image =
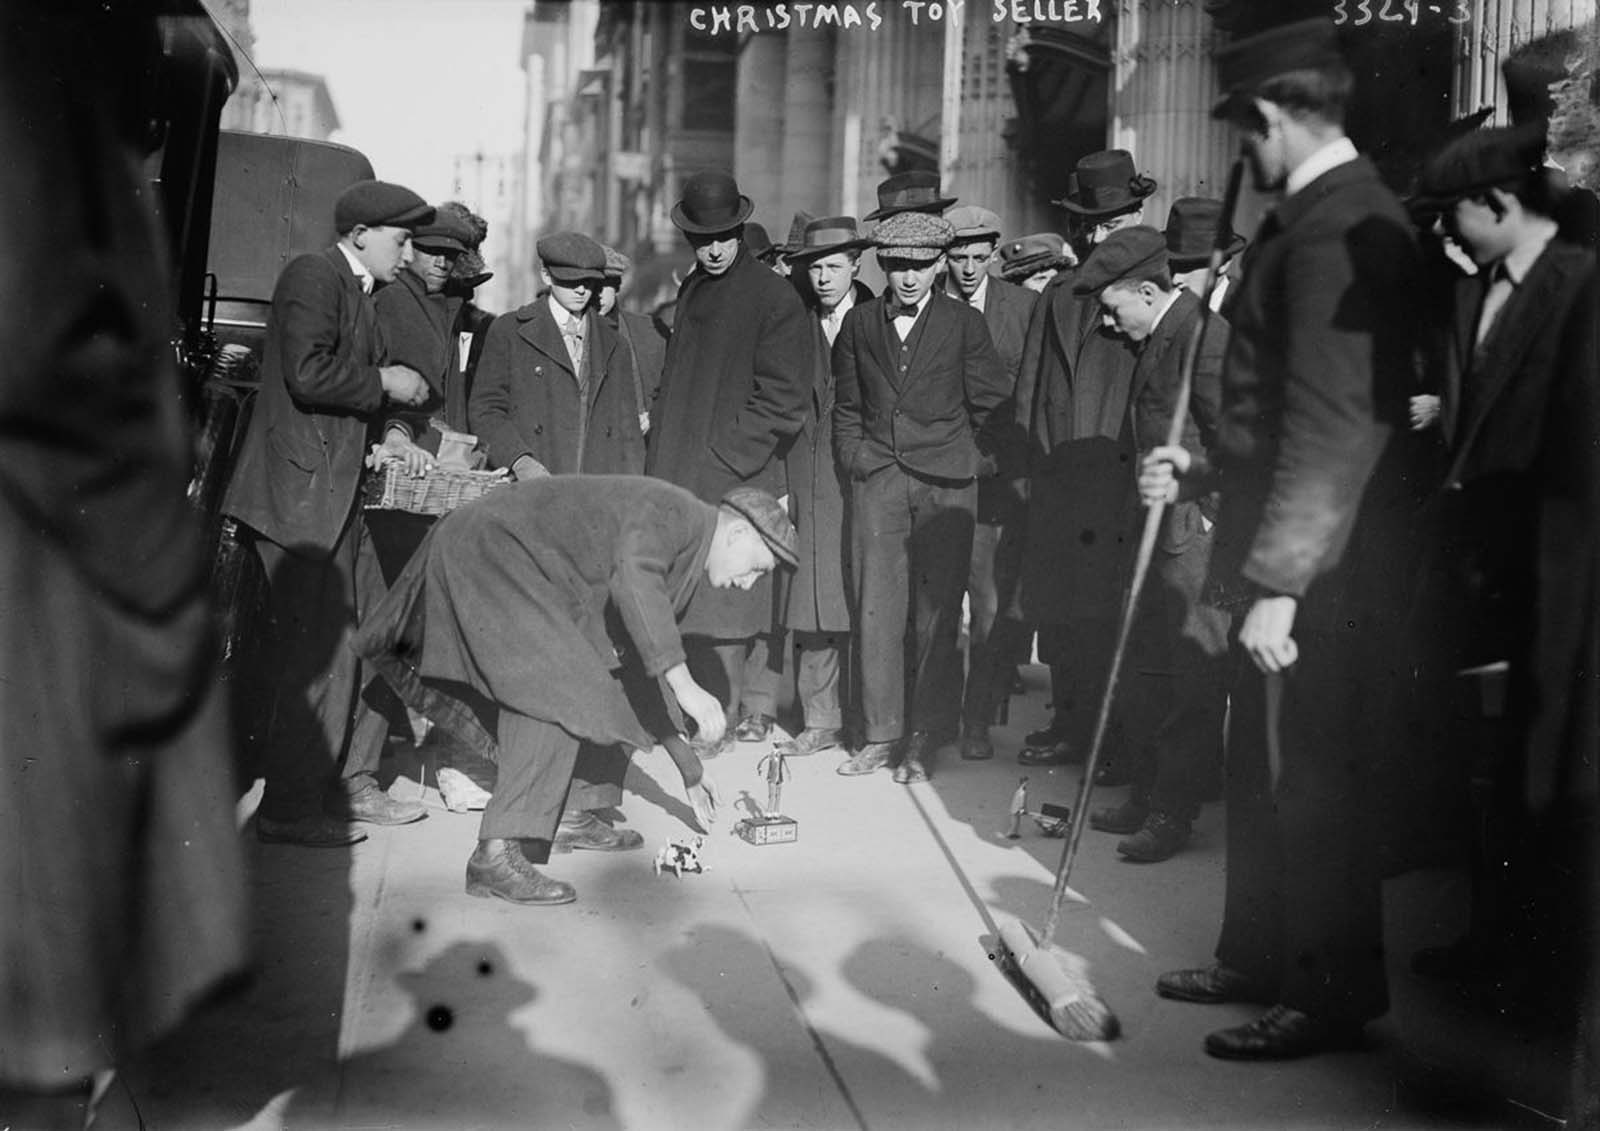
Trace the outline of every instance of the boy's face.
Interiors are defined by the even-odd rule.
[[[410,232],[407,228],[389,226],[371,227],[358,225],[350,232],[350,241],[357,257],[378,282],[387,283],[393,282],[401,269],[413,260],[413,251]]]
[[[893,257],[880,257],[880,265],[886,274],[891,292],[897,301],[904,305],[912,306],[921,302],[931,289],[937,275],[944,265],[943,253],[931,261],[923,262]]]
[[[1142,283],[1136,285],[1114,284],[1101,291],[1100,300],[1105,323],[1134,342],[1142,341],[1147,338],[1154,327],[1155,319],[1160,307],[1161,292],[1152,284]]]
[[[428,294],[436,294],[442,291],[450,275],[459,253],[452,251],[430,251],[412,244],[412,260],[407,266],[424,284]]]
[[[607,277],[602,283],[599,289],[597,299],[597,310],[602,315],[608,315],[617,305],[620,280],[614,277]]]
[[[810,283],[823,309],[832,310],[839,304],[848,292],[859,272],[859,261],[854,254],[847,252],[837,252],[812,260],[807,269]]]
[[[986,238],[953,245],[947,253],[949,274],[962,298],[969,299],[975,294],[987,273],[987,268],[993,257],[996,246],[995,240]]]
[[[551,295],[559,306],[570,314],[579,316],[588,307],[598,288],[600,280],[596,278],[563,281],[555,279],[547,269],[541,269],[541,279],[549,289]]]
[[[748,590],[764,575],[776,567],[777,559],[761,535],[744,519],[733,520],[725,538],[716,540],[707,556],[705,568],[709,583],[716,589],[734,588]]]
[[[1028,290],[1036,292],[1042,292],[1048,284],[1060,271],[1056,268],[1047,268],[1029,276],[1022,281],[1022,285]]]
[[[1504,257],[1514,242],[1509,236],[1504,214],[1497,216],[1492,208],[1481,199],[1463,198],[1456,202],[1441,215],[1444,232],[1465,251],[1480,266],[1491,264]],[[1501,201],[1503,205],[1507,202],[1503,195]]]

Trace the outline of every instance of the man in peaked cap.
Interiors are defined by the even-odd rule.
[[[939,215],[957,202],[957,198],[942,196],[941,179],[938,173],[918,170],[893,175],[880,182],[876,189],[879,207],[862,218],[866,221],[882,220],[902,212],[912,211]]]
[[[259,840],[315,846],[343,846],[364,839],[348,822],[407,823],[425,816],[420,803],[395,801],[378,787],[375,776],[388,725],[361,695],[368,675],[347,645],[359,612],[383,593],[382,574],[358,504],[369,432],[385,406],[419,407],[431,392],[423,375],[406,364],[385,364],[371,291],[378,284],[391,283],[412,257],[412,229],[432,219],[434,210],[409,189],[379,181],[363,181],[346,188],[334,206],[339,242],[326,251],[299,256],[287,265],[275,286],[262,357],[260,391],[222,509],[254,532],[256,550],[268,580],[268,640],[263,670],[274,681],[272,723],[264,742],[266,788],[256,822]]]
[[[1077,261],[1067,246],[1064,238],[1055,232],[1033,234],[1005,241],[1000,245],[1001,277],[1036,293],[1041,292],[1060,270],[1075,265]]]
[[[1040,657],[1050,666],[1052,716],[1047,726],[1026,735],[1018,761],[1029,766],[1059,765],[1080,760],[1085,754],[1116,633],[1116,616],[1130,563],[1124,529],[1133,489],[1124,464],[1122,443],[1136,355],[1131,341],[1102,324],[1097,301],[1074,293],[1072,272],[1062,272],[1043,291],[1030,326],[1016,393],[1017,424],[1029,437],[1027,517],[1019,595],[1005,632],[1037,628]],[[1123,149],[1087,154],[1073,169],[1068,197],[1057,202],[1087,225],[1087,244],[1092,248],[1117,230],[1140,223],[1143,205],[1157,184],[1136,172],[1132,155]],[[1120,758],[1115,752],[1103,762],[1107,780],[1120,771]]]
[[[982,314],[933,286],[954,228],[940,216],[907,210],[883,219],[872,235],[889,285],[883,295],[855,306],[846,314],[833,347],[835,448],[841,468],[851,477],[853,564],[859,622],[865,744],[838,768],[843,775],[865,774],[890,766],[898,783],[925,781],[929,775],[942,698],[952,683],[938,665],[954,653],[962,587],[970,558],[981,459],[977,439],[1010,390]],[[915,663],[907,674],[905,644],[909,627],[915,639]]]
[[[1209,495],[1176,502],[1164,512],[1158,551],[1142,592],[1116,715],[1127,749],[1132,791],[1126,803],[1090,813],[1091,828],[1124,836],[1116,850],[1127,860],[1149,864],[1165,860],[1185,847],[1222,747],[1228,614],[1201,600],[1211,549],[1217,499]],[[1077,272],[1075,292],[1098,300],[1105,320],[1136,347],[1129,420],[1133,454],[1165,445],[1179,396],[1185,359],[1202,313],[1198,293],[1174,285],[1166,236],[1152,227],[1136,226],[1116,232],[1099,245]],[[1210,317],[1195,360],[1192,393],[1183,427],[1185,448],[1202,454],[1215,443],[1227,325],[1218,315]],[[1123,530],[1130,541],[1138,539],[1143,508],[1130,503]]]
[[[989,273],[1002,234],[1000,216],[985,208],[960,204],[944,213],[954,230],[947,252],[946,293],[982,313],[1007,377],[1008,404],[992,416],[977,442],[985,460],[979,476],[973,545],[965,586],[970,612],[965,686],[949,697],[949,710],[960,712],[960,751],[963,758],[974,760],[992,758],[993,750],[988,731],[991,723],[1003,720],[1010,683],[1021,655],[1000,655],[991,636],[999,611],[1011,603],[1020,566],[1021,524],[1025,514],[1020,481],[1026,461],[1025,436],[1016,426],[1011,395],[1014,391],[1036,295]],[[947,662],[952,676],[962,673],[961,657],[952,655]],[[1021,652],[1020,642],[1012,639],[1013,652]]]
[[[684,487],[707,502],[715,502],[736,485],[757,486],[780,498],[788,494],[783,456],[803,422],[813,383],[813,337],[802,302],[794,287],[764,266],[744,243],[744,226],[755,207],[728,172],[712,169],[689,178],[670,216],[694,249],[697,265],[680,288],[653,420],[646,472]],[[779,617],[772,583],[764,581],[748,591],[702,593],[685,616],[684,629],[698,678],[723,698],[730,717],[724,742],[703,749],[710,757],[731,748],[733,741],[761,741],[769,736],[775,713],[779,667],[770,647]]]
[[[786,595],[784,626],[793,636],[797,694],[802,710],[803,728],[790,739],[779,742],[774,750],[787,756],[805,756],[844,745],[844,697],[840,689],[851,685],[844,672],[851,667],[853,618],[847,586],[848,527],[845,503],[847,483],[842,482],[833,450],[833,410],[836,394],[831,351],[845,316],[855,305],[871,300],[871,291],[857,279],[860,253],[871,241],[860,236],[854,216],[813,219],[795,237],[789,260],[807,286],[802,290],[814,328],[814,381],[811,407],[787,458],[791,510],[799,537],[799,566]]]
[[[712,505],[675,486],[642,476],[555,475],[517,484],[442,517],[385,600],[365,619],[356,646],[408,701],[499,766],[496,788],[486,808],[464,878],[467,893],[533,907],[572,902],[574,887],[539,870],[566,843],[575,848],[616,849],[638,843],[634,832],[564,841],[560,815],[571,803],[582,748],[650,747],[656,737],[640,718],[665,688],[674,706],[715,743],[725,722],[722,705],[688,671],[679,622],[701,588],[746,590],[781,564],[795,564],[795,532],[775,498],[753,487],[738,487]],[[716,790],[691,755],[674,753],[697,819],[707,833],[716,811]],[[478,710],[484,701],[495,707],[491,733]]]
[[[1215,965],[1161,975],[1156,992],[1182,1001],[1272,1003],[1258,1020],[1209,1034],[1205,1051],[1222,1058],[1270,1061],[1359,1044],[1364,1024],[1387,1009],[1376,829],[1369,828],[1374,760],[1393,739],[1386,674],[1399,646],[1393,630],[1411,597],[1403,588],[1415,509],[1392,436],[1402,430],[1418,340],[1414,301],[1421,285],[1420,258],[1407,212],[1345,135],[1342,122],[1354,78],[1340,58],[1332,21],[1319,17],[1230,43],[1216,54],[1224,94],[1213,112],[1240,126],[1256,186],[1282,198],[1260,224],[1230,316],[1232,334],[1224,367],[1221,423],[1208,461],[1165,445],[1146,457],[1140,480],[1145,497],[1172,497],[1180,470],[1184,497],[1212,486],[1211,469],[1220,471],[1221,501],[1208,584],[1236,615],[1229,731],[1227,891]]]

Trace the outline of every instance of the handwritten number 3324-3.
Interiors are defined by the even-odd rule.
[[[1417,26],[1423,6],[1430,13],[1436,14],[1443,13],[1442,5],[1433,3],[1422,5],[1419,0],[1381,0],[1381,6],[1375,15],[1372,7],[1377,0],[1352,0],[1356,16],[1352,19],[1349,10],[1351,0],[1335,0],[1333,15],[1335,25],[1342,25],[1348,22],[1353,26],[1360,27],[1369,23],[1375,18],[1382,22],[1404,23],[1408,20],[1411,26]],[[1446,17],[1451,24],[1458,24],[1469,22],[1471,18],[1470,8],[1464,0],[1454,0],[1454,10]]]

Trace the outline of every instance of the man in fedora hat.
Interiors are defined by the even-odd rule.
[[[911,211],[939,215],[957,202],[957,198],[942,196],[941,179],[937,172],[917,170],[891,175],[877,186],[878,207],[864,217],[864,221],[879,221],[902,212]]]
[[[872,236],[889,285],[882,296],[857,305],[846,314],[833,348],[835,446],[841,467],[851,479],[852,561],[861,642],[864,743],[838,770],[849,776],[892,766],[897,783],[927,781],[935,749],[934,732],[950,680],[938,665],[953,652],[959,625],[961,589],[969,563],[981,457],[976,438],[1007,397],[1008,383],[982,314],[934,288],[954,227],[940,216],[906,210],[881,221]],[[907,628],[915,639],[914,664],[907,680]]]
[[[1222,747],[1228,614],[1202,600],[1216,514],[1215,495],[1176,502],[1164,512],[1154,562],[1142,592],[1116,712],[1128,749],[1132,791],[1125,803],[1090,813],[1091,828],[1124,836],[1116,850],[1127,860],[1150,864],[1169,858],[1185,846]],[[1166,444],[1193,336],[1202,313],[1198,295],[1174,284],[1167,235],[1143,225],[1119,230],[1100,244],[1076,273],[1075,292],[1095,298],[1114,329],[1135,344],[1138,354],[1130,395],[1131,456]],[[1227,326],[1220,316],[1210,316],[1194,360],[1192,392],[1182,430],[1186,449],[1201,454],[1215,443]],[[1142,507],[1131,504],[1124,527],[1128,540],[1137,539],[1143,520]]]
[[[670,217],[695,249],[696,266],[680,288],[653,421],[646,472],[684,487],[705,501],[714,502],[735,485],[756,486],[780,497],[788,495],[783,457],[803,423],[814,382],[813,331],[796,289],[758,261],[744,242],[744,227],[755,207],[728,172],[714,170],[696,174],[687,181]],[[685,615],[684,630],[699,677],[723,697],[730,718],[725,740],[704,750],[712,756],[729,748],[734,740],[765,740],[774,720],[778,676],[769,642],[778,620],[772,583],[765,579],[747,591],[701,593]]]
[[[1156,992],[1182,1002],[1264,1002],[1271,1007],[1255,1021],[1209,1034],[1204,1047],[1214,1057],[1253,1060],[1285,1059],[1359,1044],[1364,1024],[1387,1009],[1376,829],[1370,828],[1373,761],[1388,741],[1395,631],[1405,604],[1406,544],[1415,511],[1390,437],[1403,430],[1418,341],[1419,254],[1407,212],[1343,132],[1344,109],[1353,85],[1330,19],[1316,18],[1262,32],[1222,47],[1216,59],[1225,94],[1212,112],[1241,127],[1256,188],[1282,196],[1255,233],[1239,292],[1230,307],[1232,334],[1224,369],[1221,423],[1212,460],[1198,460],[1180,446],[1147,455],[1140,483],[1146,497],[1173,498],[1181,471],[1184,494],[1211,487],[1210,467],[1220,469],[1221,502],[1208,584],[1235,612],[1227,781],[1228,841],[1224,919],[1213,966],[1162,974]]]
[[[1077,260],[1061,235],[1051,232],[1032,234],[1003,242],[999,249],[1002,278],[1036,293],[1042,292],[1059,271],[1075,265]]]
[[[1084,757],[1115,636],[1115,623],[1130,560],[1124,532],[1133,489],[1121,440],[1127,426],[1135,348],[1129,340],[1103,324],[1096,300],[1073,293],[1073,273],[1063,271],[1044,290],[1031,320],[1016,392],[1017,423],[1029,436],[1027,519],[1019,598],[1003,632],[1021,632],[1027,624],[1039,630],[1039,655],[1051,668],[1052,718],[1046,726],[1027,735],[1018,761],[1029,766],[1060,765]],[[1123,149],[1085,155],[1072,173],[1068,198],[1056,202],[1089,223],[1088,240],[1093,247],[1118,229],[1139,223],[1144,200],[1156,189],[1155,181],[1136,173],[1132,156]],[[1103,762],[1106,779],[1119,772],[1120,756],[1114,755]]]
[[[693,679],[686,666],[679,621],[700,588],[747,590],[779,565],[794,565],[796,534],[775,498],[752,487],[736,487],[713,506],[679,488],[642,476],[549,476],[517,484],[442,517],[386,598],[365,618],[355,645],[406,699],[498,766],[497,781],[466,868],[466,892],[533,907],[569,903],[577,891],[539,869],[562,844],[560,821],[582,748],[650,747],[657,737],[641,720],[664,689],[710,741],[716,741],[725,722],[721,703]],[[716,790],[691,759],[679,766],[702,829],[708,831],[717,804]],[[637,845],[638,834],[605,828],[609,838],[580,840],[571,847],[613,849]]]
[[[1203,285],[1211,254],[1217,239],[1217,227],[1223,222],[1221,201],[1198,197],[1181,197],[1170,208],[1164,235],[1173,282],[1197,294]],[[1223,312],[1233,281],[1227,270],[1247,244],[1245,239],[1233,232],[1230,227],[1216,282],[1211,295],[1211,307],[1214,312]]]
[[[371,179],[349,186],[334,203],[336,246],[292,259],[276,282],[262,356],[261,387],[221,509],[255,533],[254,546],[267,579],[268,641],[263,669],[274,685],[270,730],[265,741],[265,791],[256,821],[261,841],[338,848],[366,839],[350,823],[406,824],[426,816],[420,803],[395,800],[379,787],[375,777],[388,726],[363,695],[368,675],[348,644],[359,613],[384,592],[382,573],[358,502],[371,430],[386,405],[420,406],[430,394],[426,378],[408,365],[386,363],[371,292],[380,284],[391,284],[412,258],[412,229],[432,219],[436,211],[410,189]]]
[[[960,755],[968,761],[993,757],[989,726],[1004,719],[1009,686],[1021,656],[999,653],[991,636],[999,611],[1011,603],[1020,566],[1021,524],[1024,514],[1020,480],[1026,460],[1025,435],[1016,427],[1014,407],[1009,400],[1015,388],[1032,311],[1037,299],[1033,292],[993,276],[989,269],[1001,240],[1000,216],[978,206],[958,205],[944,214],[955,230],[947,253],[946,293],[982,313],[1006,375],[1008,401],[1001,411],[992,414],[978,442],[985,459],[979,477],[973,544],[965,588],[970,611],[965,685],[950,699],[949,710],[960,712]],[[954,676],[962,672],[960,656],[952,656],[948,666]],[[1020,641],[1012,640],[1013,652],[1020,651]]]
[[[855,217],[842,216],[810,220],[797,236],[798,246],[788,254],[797,276],[804,276],[806,301],[815,333],[815,379],[810,410],[787,459],[791,510],[799,536],[799,563],[786,595],[784,626],[794,636],[796,691],[802,708],[803,730],[775,746],[784,755],[808,755],[844,745],[845,672],[851,667],[853,621],[847,588],[849,532],[845,489],[833,451],[833,415],[835,388],[831,351],[847,312],[872,298],[871,290],[858,280],[860,252],[872,242],[859,234]]]

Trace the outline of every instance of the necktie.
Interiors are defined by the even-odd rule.
[[[1498,316],[1513,292],[1515,286],[1503,262],[1495,267],[1481,309],[1474,343],[1481,346],[1489,334]]]
[[[574,373],[581,374],[582,346],[582,323],[580,319],[569,316],[563,329],[563,333]]]

